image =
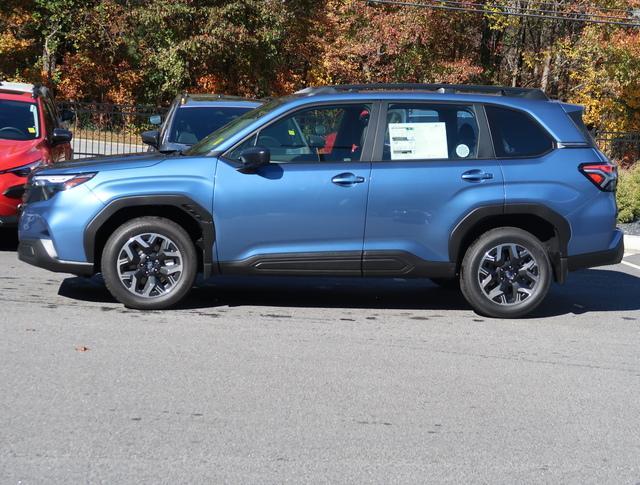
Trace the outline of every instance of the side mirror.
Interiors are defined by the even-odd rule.
[[[261,167],[270,164],[270,152],[267,148],[255,146],[255,147],[247,148],[241,152],[239,159],[242,164],[240,171],[250,173],[255,171]]]
[[[69,109],[63,109],[60,114],[60,120],[63,122],[73,122],[75,118],[75,112]]]
[[[160,115],[153,115],[149,117],[149,123],[153,125],[161,125],[162,123],[162,116]]]
[[[146,131],[141,134],[142,139],[143,143],[144,143],[154,148],[158,149],[159,145],[159,138],[160,134],[158,130],[153,130],[149,131]]]
[[[68,130],[60,128],[55,128],[52,133],[51,138],[51,144],[56,145],[66,143],[70,143],[73,137],[72,132]]]

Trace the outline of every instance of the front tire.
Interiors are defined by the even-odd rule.
[[[512,227],[503,227],[486,232],[472,244],[466,252],[462,264],[460,281],[462,293],[477,313],[487,316],[498,318],[516,318],[531,312],[545,299],[551,283],[552,271],[548,256],[540,241],[530,233],[521,229]]]
[[[128,307],[143,310],[158,310],[168,308],[178,303],[190,290],[194,283],[197,271],[197,256],[193,242],[185,230],[173,221],[164,218],[148,216],[130,220],[115,230],[108,240],[102,253],[101,266],[105,283],[112,296]]]

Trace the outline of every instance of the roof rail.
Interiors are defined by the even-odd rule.
[[[310,95],[336,93],[341,92],[353,92],[383,90],[391,91],[404,90],[427,91],[442,93],[461,93],[486,94],[513,97],[518,97],[536,100],[550,100],[547,96],[541,89],[533,88],[508,87],[480,85],[444,84],[400,83],[374,83],[370,84],[353,84],[329,86],[309,87],[296,92],[296,94]]]

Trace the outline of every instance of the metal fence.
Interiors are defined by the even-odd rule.
[[[61,102],[57,104],[59,110],[72,110],[76,115],[69,127],[74,133],[72,144],[75,158],[82,158],[98,156],[145,152],[148,147],[142,143],[140,134],[146,130],[155,129],[149,122],[149,117],[154,114],[164,114],[168,108],[144,105],[129,106],[104,103],[70,102]]]
[[[73,145],[75,158],[81,158],[95,156],[146,152],[148,147],[141,142],[141,132],[155,128],[149,122],[149,117],[154,114],[165,114],[168,108],[148,105],[139,105],[131,106],[102,103],[72,102],[62,102],[58,104],[59,109],[71,109],[76,115],[70,127],[74,134]],[[631,165],[640,159],[640,132],[597,132],[593,134],[598,145],[609,157],[625,166]]]
[[[595,138],[597,143],[601,150],[609,157],[624,166],[628,166],[637,162],[640,158],[640,132],[595,132]]]

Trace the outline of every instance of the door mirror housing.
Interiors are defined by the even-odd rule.
[[[158,149],[159,145],[159,138],[160,134],[158,130],[153,130],[149,131],[146,131],[141,134],[142,142],[154,148]]]
[[[240,169],[241,172],[251,173],[264,166],[270,164],[270,152],[268,148],[256,146],[257,147],[251,147],[246,149],[241,152],[239,159],[242,165]]]
[[[50,140],[52,145],[57,145],[65,143],[70,143],[73,137],[72,132],[68,130],[60,128],[55,128],[52,133]]]

